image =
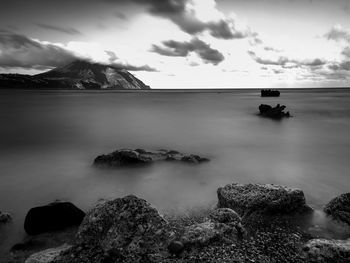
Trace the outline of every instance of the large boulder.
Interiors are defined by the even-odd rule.
[[[56,258],[64,251],[68,250],[70,247],[69,245],[65,244],[61,246],[60,247],[47,249],[33,254],[26,259],[25,263],[53,263]]]
[[[282,214],[308,210],[310,209],[306,204],[304,194],[301,190],[270,184],[244,184],[232,183],[234,184],[229,184],[223,187],[218,188],[217,192],[218,198],[218,207],[225,208],[223,207],[230,208],[237,212],[242,216],[249,215],[255,213]]]
[[[25,231],[30,235],[34,235],[46,232],[61,230],[67,227],[78,225],[81,223],[85,215],[85,213],[73,204],[69,202],[55,202],[44,206],[36,207],[30,209],[25,218],[24,227]]]
[[[316,239],[312,239],[306,243],[303,249],[305,253],[305,255],[307,262],[322,263],[346,263],[350,262],[350,239],[344,240],[338,240]]]
[[[324,208],[325,213],[332,216],[335,219],[350,225],[350,193],[345,193],[332,199]]]
[[[126,262],[159,262],[167,252],[167,248],[169,244],[170,232],[168,229],[168,224],[158,212],[146,201],[131,195],[106,202],[98,205],[88,213],[81,225],[77,234],[74,246],[69,250],[65,252],[57,262],[62,263],[72,262],[77,263],[83,262],[87,263]]]
[[[104,154],[96,157],[94,161],[94,165],[98,167],[118,167],[133,166],[150,164],[156,161],[179,161],[188,163],[192,163],[196,164],[204,162],[209,161],[209,159],[196,155],[192,154],[188,155],[172,150],[164,150],[152,151],[141,149],[134,149],[136,150],[128,149],[121,149],[108,154]]]
[[[12,219],[11,215],[9,213],[1,212],[0,210],[0,224],[3,223],[9,223]]]

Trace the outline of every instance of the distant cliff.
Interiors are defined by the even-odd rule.
[[[58,67],[49,71],[37,75],[7,74],[0,74],[0,89],[87,89],[102,90],[106,89],[117,90],[139,90],[150,89],[150,87],[124,69],[114,68],[116,67],[96,63],[92,63],[80,60],[78,60],[62,67]]]

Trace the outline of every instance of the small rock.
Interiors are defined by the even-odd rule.
[[[9,213],[5,213],[0,211],[0,223],[8,223],[12,221],[12,218],[10,214]]]
[[[180,241],[174,241],[170,243],[168,247],[169,252],[172,254],[178,255],[181,254],[184,249],[184,244]]]

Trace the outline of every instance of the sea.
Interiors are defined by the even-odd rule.
[[[308,202],[315,210],[310,226],[323,229],[325,234],[346,239],[350,234],[332,223],[322,212],[322,207],[334,197],[350,190],[350,89],[329,89],[280,89],[281,97],[260,97],[259,89],[243,90],[160,90],[137,92],[99,91],[48,91],[0,90],[0,211],[10,212],[13,218],[12,223],[0,227],[0,256],[26,237],[23,226],[25,216],[30,208],[47,204],[56,200],[67,200],[86,211],[102,200],[118,198],[130,194],[146,199],[163,213],[187,211],[215,205],[217,201],[216,189],[232,182],[245,183],[279,184],[302,189]],[[91,164],[97,155],[123,148],[166,149],[198,154],[210,158],[210,162],[197,165],[163,162],[144,167],[111,169],[98,169]],[[292,117],[280,120],[272,120],[258,116],[258,106],[263,103],[273,105],[280,104],[286,106]]]

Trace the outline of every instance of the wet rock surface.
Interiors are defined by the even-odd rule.
[[[31,255],[25,262],[26,263],[51,263],[63,252],[70,248],[70,246],[66,244],[59,247],[54,248],[50,248],[36,253]]]
[[[290,111],[286,112],[283,111],[287,108],[285,107],[287,106],[278,104],[274,107],[271,106],[266,104],[261,104],[259,107],[259,111],[261,116],[274,119],[281,119],[285,117],[291,117],[291,116],[289,112]]]
[[[170,239],[170,235],[167,229],[167,223],[162,216],[159,215],[158,211],[154,208],[146,201],[131,195],[113,200],[97,206],[88,213],[81,225],[77,234],[74,246],[70,249],[62,254],[60,258],[56,261],[61,263],[68,262],[89,262],[93,263],[106,262],[158,262],[163,258],[163,254],[167,252],[168,243]]]
[[[324,208],[325,213],[332,216],[335,219],[350,225],[350,193],[345,193],[331,200]]]
[[[218,200],[218,207],[225,208],[230,208],[237,212],[242,216],[244,216],[258,213],[277,214],[286,214],[296,212],[303,212],[310,209],[306,204],[304,194],[301,190],[290,188],[283,186],[268,184],[263,185],[261,184],[243,184],[233,183],[220,188],[217,190]]]
[[[145,165],[150,164],[157,161],[178,161],[186,163],[197,164],[209,161],[209,159],[198,155],[191,154],[187,155],[173,150],[162,150],[152,151],[141,149],[134,149],[136,150],[128,149],[120,149],[122,150],[117,150],[109,154],[104,154],[96,157],[94,161],[94,165],[98,167],[129,167],[141,165]]]
[[[46,232],[50,232],[64,229],[64,228],[80,224],[85,216],[85,213],[73,204],[69,202],[55,202],[44,206],[36,207],[30,209],[26,216],[24,224],[24,228],[26,232],[30,235],[35,235]]]
[[[312,239],[306,243],[303,249],[306,256],[307,262],[328,263],[336,262],[337,263],[346,263],[350,262],[350,239],[344,240],[338,240],[316,239]]]

